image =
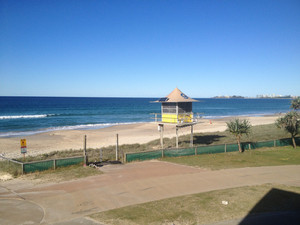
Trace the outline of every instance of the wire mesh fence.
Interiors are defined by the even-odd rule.
[[[8,172],[16,176],[20,174],[29,173],[38,171],[42,171],[51,169],[55,169],[59,167],[63,167],[82,163],[84,157],[80,156],[81,157],[73,157],[57,159],[52,159],[39,161],[29,162],[21,162],[3,157],[1,157],[2,159],[0,166],[1,170]]]
[[[213,145],[199,146],[186,148],[153,150],[149,151],[142,150],[142,152],[126,153],[128,149],[120,147],[116,155],[117,146],[111,146],[104,150],[100,149],[86,149],[87,162],[99,162],[118,159],[123,162],[141,161],[146,160],[156,159],[164,157],[174,157],[195,155],[208,154],[213,154],[227,152],[234,152],[239,150],[237,144],[223,144],[221,145]],[[59,167],[69,166],[75,164],[84,163],[84,158],[82,151],[74,151],[75,156],[71,157],[54,159],[36,161],[32,162],[22,162],[1,156],[0,166],[0,170],[8,172],[16,176],[19,174],[35,172],[36,171],[42,171],[50,169],[55,169]],[[285,139],[275,140],[270,141],[241,143],[242,150],[250,150],[265,147],[287,146],[292,144],[292,140],[289,138]],[[300,145],[300,139],[299,137],[295,139],[297,144]]]
[[[158,150],[154,151],[150,151],[139,153],[135,153],[125,154],[125,160],[126,162],[139,161],[155,159],[163,157],[162,156],[162,150]]]
[[[54,163],[55,168],[68,166],[82,163],[83,161],[83,157],[73,157],[71,158],[55,159],[53,163]]]
[[[59,167],[63,167],[73,165],[78,164],[83,162],[84,157],[80,156],[81,157],[74,157],[58,159],[54,159],[41,161],[35,162],[29,162],[23,163],[23,173],[28,173],[38,171],[42,171],[51,169],[55,169]]]
[[[23,173],[28,173],[32,172],[39,171],[47,170],[51,168],[55,168],[53,166],[53,160],[44,160],[46,161],[35,162],[25,163],[23,164],[24,170],[23,168]]]
[[[238,145],[236,144],[224,144],[220,145],[199,146],[190,148],[172,149],[164,149],[153,151],[140,152],[130,153],[125,153],[125,162],[139,161],[155,159],[166,157],[174,157],[185,156],[205,154],[212,154],[228,152],[234,152],[239,150]],[[291,139],[281,139],[277,140],[258,142],[253,142],[241,143],[241,147],[243,151],[246,150],[256,149],[266,147],[287,146],[292,144]],[[297,145],[300,145],[300,138],[295,138]]]
[[[185,156],[194,155],[195,153],[195,148],[187,148],[183,149],[167,149],[163,151],[163,156],[166,157],[170,157]]]

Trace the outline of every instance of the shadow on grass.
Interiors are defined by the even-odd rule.
[[[252,208],[252,209],[248,214],[238,225],[262,224],[267,225],[287,224],[291,225],[295,224],[299,224],[300,218],[300,194],[295,193],[273,188]]]
[[[222,138],[227,136],[221,135],[205,135],[203,136],[194,136],[193,139],[193,143],[196,145],[207,145],[211,144],[220,140]],[[190,140],[183,140],[185,141],[181,141],[184,143],[190,143]]]

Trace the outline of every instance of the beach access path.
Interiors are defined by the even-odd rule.
[[[27,156],[33,156],[53,151],[57,151],[73,149],[83,149],[83,139],[84,135],[87,135],[87,148],[98,148],[105,147],[116,144],[116,134],[119,134],[119,144],[132,144],[136,143],[143,144],[160,138],[160,135],[157,123],[151,122],[149,123],[138,123],[134,124],[120,125],[93,130],[65,130],[55,131],[20,137],[12,137],[0,138],[0,154],[4,154],[7,158],[15,158],[22,157],[20,150],[20,138],[26,138],[27,142]],[[210,120],[206,119],[202,119],[199,124],[194,126],[194,133],[226,131],[226,122],[233,118],[227,117],[228,118]],[[256,125],[273,124],[278,117],[278,114],[273,116],[251,117],[239,117],[248,119],[254,127]],[[175,125],[165,125],[164,132],[164,137],[171,138],[176,136]],[[190,134],[190,127],[180,129],[179,135]]]
[[[85,216],[98,212],[126,206],[173,197],[216,190],[269,183],[281,184],[295,186],[300,186],[300,165],[279,166],[267,167],[254,167],[220,170],[214,171],[181,165],[153,160],[154,161],[139,162],[122,165],[109,165],[101,168],[104,174],[66,182],[47,184],[36,184],[35,182],[18,179],[8,181],[0,183],[0,224],[19,224],[20,222],[34,224],[100,224]]]

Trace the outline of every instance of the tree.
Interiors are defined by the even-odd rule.
[[[234,135],[237,139],[237,143],[239,148],[239,152],[242,152],[240,141],[241,138],[244,134],[248,135],[250,132],[252,127],[250,123],[247,119],[241,120],[237,118],[238,119],[234,119],[226,123],[227,125],[227,131],[228,131]]]
[[[294,99],[291,101],[291,109],[292,107],[295,111],[296,110],[300,109],[300,97],[298,97]]]
[[[295,111],[290,111],[292,112],[289,112],[284,116],[277,119],[276,123],[277,127],[282,128],[287,132],[291,134],[292,141],[293,143],[293,147],[296,148],[295,136],[299,134],[300,132],[300,115],[299,113]]]

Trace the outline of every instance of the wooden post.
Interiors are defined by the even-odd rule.
[[[118,161],[118,150],[119,152],[118,145],[119,145],[118,140],[118,134],[116,134],[116,161]]]
[[[100,150],[100,163],[102,163],[103,159],[103,153],[101,148]]]
[[[163,143],[163,139],[164,125],[163,124],[159,124],[160,138],[161,149],[165,148],[164,147]]]
[[[225,142],[225,154],[227,151],[227,146]]]
[[[276,140],[274,140],[274,147],[276,147]]]
[[[56,159],[54,159],[53,162],[53,167],[55,171],[56,169]]]
[[[249,142],[249,150],[251,150],[251,144]]]
[[[176,125],[176,148],[178,148],[178,127]]]
[[[190,147],[193,147],[193,125],[191,125],[191,130],[190,143]]]
[[[22,168],[22,174],[24,174],[24,163],[21,164]]]
[[[87,160],[86,149],[86,144],[87,138],[85,134],[84,136],[84,144],[83,148],[84,152],[83,151],[84,159],[84,166],[88,165],[87,164]]]
[[[162,158],[164,158],[164,149],[162,149]]]
[[[195,155],[197,155],[197,148],[195,146]]]
[[[127,161],[127,153],[125,153],[124,156],[124,163],[128,162]]]

